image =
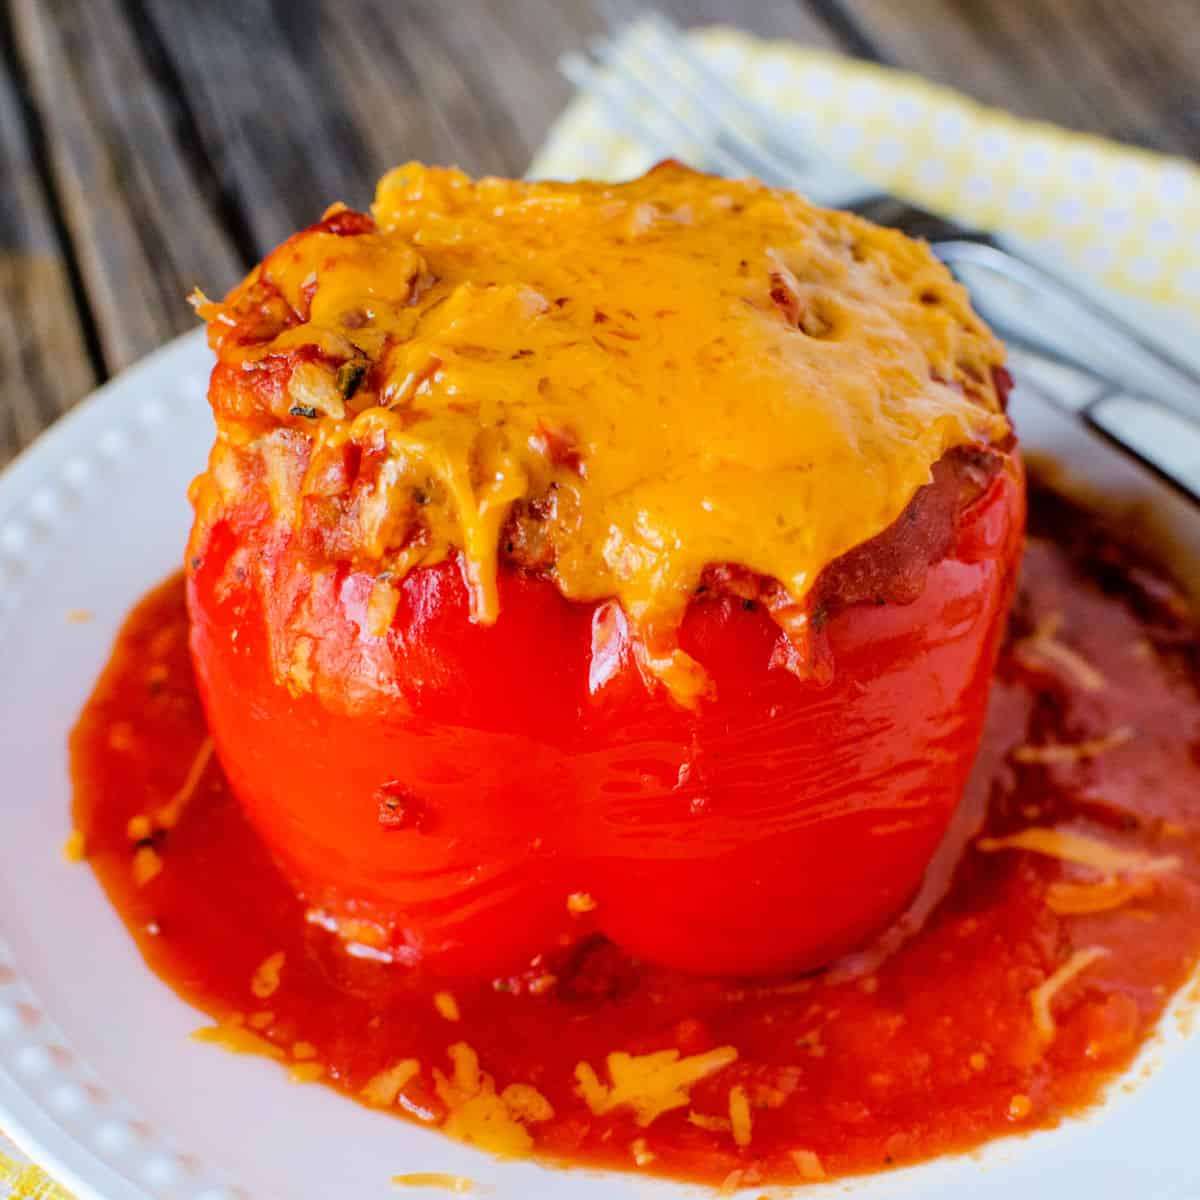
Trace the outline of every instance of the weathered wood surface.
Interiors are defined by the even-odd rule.
[[[877,56],[886,62],[910,68],[1016,113],[1194,158],[1200,155],[1200,6],[1196,0],[906,0],[902,3],[883,3],[878,0],[838,0]]]
[[[4,75],[0,79],[0,464],[29,442],[93,384],[100,364],[91,362],[56,229],[59,216],[44,181],[46,165],[41,156],[42,140],[35,116],[23,105],[15,53],[7,26],[2,30]]]
[[[316,218],[333,197],[365,204],[381,171],[407,157],[456,162],[473,171],[521,173],[570,93],[555,60],[604,26],[604,3],[588,0],[149,0],[0,0],[0,463],[7,459],[99,380],[193,323],[182,297],[196,284],[220,293],[250,262],[293,229]],[[905,0],[660,0],[659,6],[684,23],[736,22],[756,32],[839,49],[917,70],[1015,111],[1194,157],[1200,150],[1200,7],[1195,0]],[[633,9],[632,0],[606,0],[610,10]]]
[[[191,324],[181,297],[203,277],[222,287],[235,281],[240,268],[208,197],[201,190],[178,127],[173,127],[171,101],[150,68],[119,0],[13,0],[12,11],[17,50],[24,58],[34,106],[40,112],[65,222],[108,370],[120,369]]]

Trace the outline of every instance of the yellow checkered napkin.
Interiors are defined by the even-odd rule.
[[[707,59],[752,97],[785,116],[815,148],[874,183],[967,224],[1001,231],[1080,281],[1119,289],[1125,314],[1150,327],[1193,328],[1200,316],[1200,172],[1188,163],[1012,117],[919,78],[783,42],[763,42],[729,29],[710,29],[690,35]],[[649,166],[654,157],[613,133],[590,96],[580,95],[557,122],[530,173],[542,177],[628,178]],[[24,1160],[0,1133],[0,1200],[70,1200],[64,1192]],[[1173,337],[1179,352],[1197,340]]]

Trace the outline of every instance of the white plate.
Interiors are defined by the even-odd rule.
[[[62,864],[58,851],[69,831],[66,735],[131,604],[178,564],[189,519],[184,488],[205,459],[212,426],[203,396],[210,357],[199,332],[170,345],[101,390],[0,477],[0,1126],[84,1200],[370,1200],[398,1195],[388,1179],[397,1172],[438,1171],[460,1174],[492,1187],[496,1200],[669,1200],[712,1193],[685,1185],[495,1161],[427,1130],[365,1110],[320,1087],[297,1087],[267,1061],[234,1057],[187,1039],[202,1019],[147,970],[89,870]],[[1200,1195],[1195,1106],[1200,1080],[1200,1039],[1185,1040],[1171,1016],[1147,1058],[1159,1064],[1149,1080],[1128,1093],[1121,1087],[1099,1113],[1056,1130],[993,1144],[983,1152],[853,1182],[806,1188],[805,1200],[852,1193],[862,1198],[956,1198],[1055,1198],[1191,1200]],[[1016,405],[1023,437],[1094,480],[1111,501],[1131,500],[1181,566],[1200,564],[1200,513],[1064,417],[1027,398]],[[69,624],[66,614],[81,608],[95,615],[87,624]]]

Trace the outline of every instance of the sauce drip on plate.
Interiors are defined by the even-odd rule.
[[[966,845],[940,900],[919,928],[822,974],[764,984],[692,977],[637,964],[604,940],[588,939],[546,955],[523,975],[473,987],[446,984],[346,950],[290,890],[242,816],[211,750],[189,660],[182,582],[173,578],[133,612],[74,735],[76,849],[86,856],[154,971],[215,1021],[203,1037],[278,1059],[296,1083],[319,1082],[495,1151],[674,1175],[732,1186],[803,1182],[920,1160],[1018,1130],[1050,1125],[1098,1099],[1103,1085],[1130,1061],[1200,956],[1200,639],[1173,584],[1116,545],[1085,516],[1051,495],[1035,492],[1021,591],[997,671],[988,730],[965,807]],[[582,914],[589,897],[570,898]]]

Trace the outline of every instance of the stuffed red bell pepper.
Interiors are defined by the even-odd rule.
[[[757,184],[713,179],[668,163],[631,184],[528,184],[408,165],[384,178],[371,216],[339,207],[272,253],[223,303],[198,299],[217,358],[209,393],[219,430],[208,468],[192,489],[197,515],[187,558],[193,654],[219,756],[239,799],[318,921],[360,948],[442,973],[517,973],[534,957],[598,931],[645,959],[701,973],[772,974],[820,966],[878,932],[911,898],[956,806],[981,733],[990,673],[1019,557],[1024,511],[1022,474],[1006,416],[1003,351],[925,245]]]

